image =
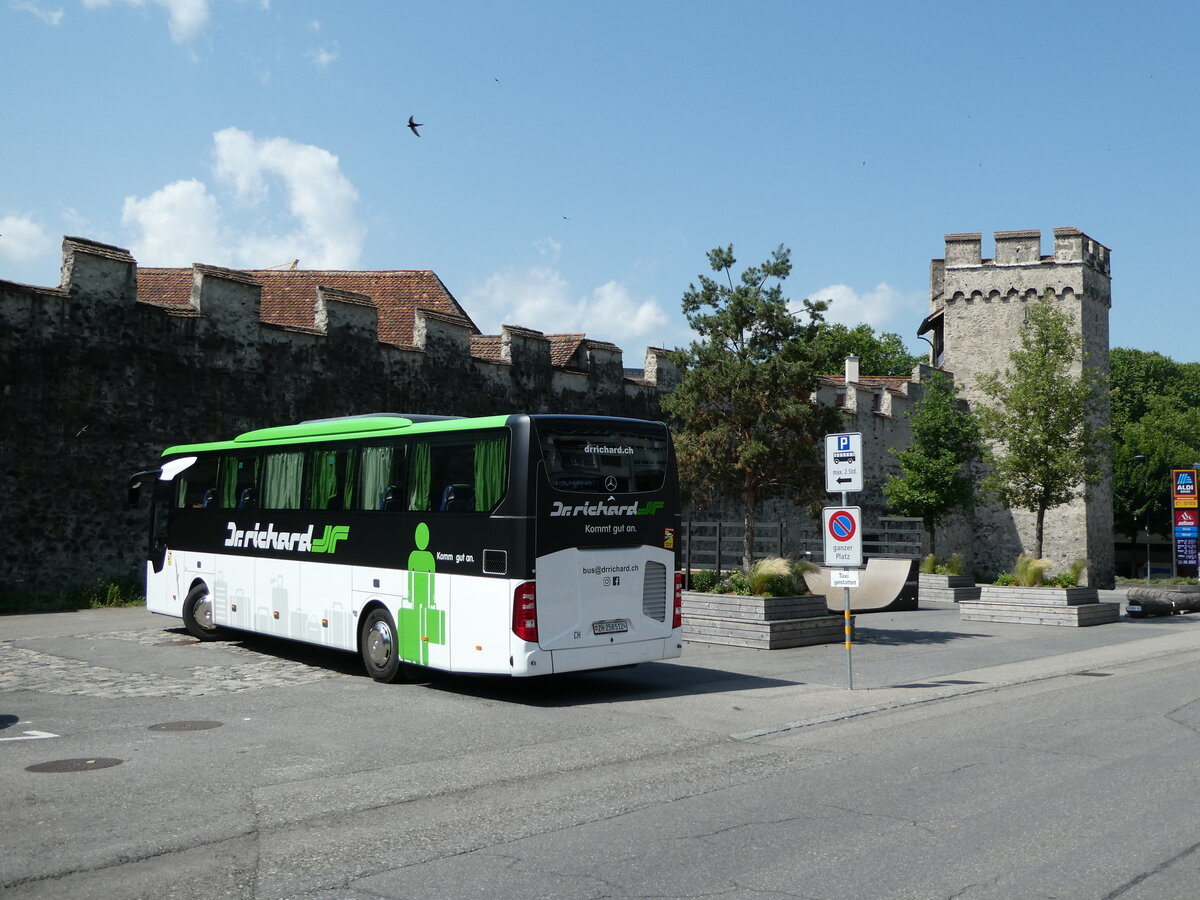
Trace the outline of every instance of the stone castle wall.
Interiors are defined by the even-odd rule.
[[[678,376],[663,350],[648,349],[642,371],[625,370],[621,350],[602,341],[584,341],[567,366],[551,364],[551,341],[539,331],[505,326],[494,355],[472,355],[470,328],[463,320],[428,310],[414,312],[412,347],[382,343],[372,298],[352,291],[317,288],[312,328],[284,327],[260,319],[260,285],[248,273],[201,265],[192,267],[191,301],[184,307],[138,301],[136,261],[123,249],[69,237],[64,242],[61,286],[54,288],[0,282],[0,469],[6,501],[0,508],[6,542],[0,552],[0,589],[52,590],[108,578],[137,576],[141,569],[145,509],[130,511],[125,504],[128,476],[155,464],[163,447],[176,443],[226,438],[257,426],[376,411],[472,415],[508,412],[567,412],[661,419],[659,396]],[[1056,229],[1054,255],[1041,258],[1039,232],[997,232],[995,259],[981,259],[981,235],[946,235],[946,259],[931,263],[931,321],[940,329],[943,368],[955,376],[963,399],[978,403],[977,376],[1006,367],[1023,321],[1024,305],[1047,290],[1080,321],[1089,365],[1108,369],[1109,251],[1075,229]],[[877,379],[848,361],[844,378],[823,377],[818,399],[842,407],[846,431],[864,434],[864,491],[846,498],[863,509],[864,531],[870,536],[887,513],[882,484],[900,469],[893,450],[906,448],[912,434],[907,415],[921,398],[926,365],[917,367],[909,379]],[[1078,557],[1089,559],[1089,584],[1112,584],[1111,478],[1107,478],[1083,501],[1048,513],[1046,553],[1065,566]],[[936,535],[939,556],[962,551],[977,571],[1006,571],[1024,547],[1032,547],[1032,514],[986,506],[954,519]],[[799,556],[819,538],[819,521],[786,496],[763,504],[759,522],[787,522],[787,552]],[[740,511],[726,503],[688,510],[692,520],[740,520]]]
[[[642,377],[627,377],[620,352],[610,344],[586,341],[568,369],[551,365],[550,342],[537,331],[505,328],[498,362],[471,356],[469,327],[462,320],[417,309],[412,349],[379,342],[376,310],[369,298],[348,291],[318,290],[314,329],[286,328],[260,320],[260,286],[246,273],[200,265],[193,267],[191,303],[185,307],[154,305],[136,300],[136,262],[126,250],[75,238],[64,239],[61,287],[45,288],[0,281],[0,474],[4,486],[0,525],[6,538],[0,551],[0,589],[52,590],[140,573],[146,511],[126,508],[128,476],[154,466],[163,448],[179,442],[225,439],[252,427],[376,411],[471,415],[501,412],[569,412],[660,419],[659,388],[674,372],[662,351],[648,350]]]

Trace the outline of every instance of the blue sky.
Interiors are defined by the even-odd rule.
[[[994,230],[1040,228],[1049,253],[1052,227],[1076,226],[1113,250],[1112,343],[1196,361],[1200,289],[1196,252],[1199,4],[892,2],[387,2],[383,0],[0,0],[5,137],[0,147],[0,279],[55,286],[64,233],[129,247],[141,265],[274,266],[299,258],[301,268],[433,268],[485,332],[507,322],[545,331],[579,331],[620,344],[634,366],[646,345],[675,346],[689,339],[678,303],[713,247],[733,243],[740,266],[762,262],[781,243],[793,249],[789,297],[833,298],[832,319],[899,333],[917,351],[916,329],[927,310],[929,259],[942,256],[944,233],[981,231],[987,256]],[[405,127],[410,114],[423,124],[418,138]]]

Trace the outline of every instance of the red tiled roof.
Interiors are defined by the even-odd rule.
[[[428,270],[347,271],[339,270],[238,270],[236,274],[246,276],[262,286],[260,317],[263,321],[285,326],[311,329],[314,325],[314,312],[318,286],[369,295],[378,309],[379,339],[384,342],[405,346],[412,346],[414,311],[420,306],[464,321],[477,335],[479,330],[436,274]],[[193,270],[189,268],[139,268],[137,272],[138,301],[169,306],[185,306],[189,303]]]
[[[546,334],[545,336],[550,342],[551,364],[556,367],[563,367],[569,364],[586,337],[585,333],[566,333],[562,334]]]
[[[470,356],[493,362],[501,362],[501,335],[472,335],[470,339]]]

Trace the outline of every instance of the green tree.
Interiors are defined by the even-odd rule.
[[[702,274],[682,297],[682,310],[699,339],[671,354],[682,375],[680,385],[663,399],[663,407],[676,423],[676,445],[682,482],[696,492],[717,493],[741,501],[745,526],[743,564],[752,563],[757,504],[785,488],[791,488],[801,502],[816,502],[823,486],[822,456],[825,434],[837,432],[843,423],[840,412],[815,400],[821,357],[816,338],[827,303],[804,300],[802,315],[792,315],[781,285],[791,272],[790,250],[780,245],[762,265],[746,268],[735,283],[733,245],[708,252],[710,268],[724,278],[724,283]]]
[[[1117,436],[1113,449],[1114,527],[1118,532],[1132,537],[1148,523],[1151,531],[1167,534],[1172,530],[1171,469],[1189,468],[1200,459],[1200,407],[1183,405],[1178,398],[1161,394],[1146,398],[1144,415],[1134,421],[1126,422]]]
[[[912,437],[905,450],[892,449],[899,459],[902,475],[889,477],[882,487],[891,511],[901,516],[921,516],[933,553],[935,528],[954,510],[971,506],[974,499],[974,481],[968,468],[969,463],[980,455],[980,430],[976,418],[957,397],[957,390],[952,377],[942,371],[931,371],[922,378],[923,394],[909,413]]]
[[[1083,364],[1080,376],[1072,373],[1073,366],[1082,361],[1082,340],[1069,315],[1045,300],[1027,305],[1027,320],[1020,333],[1019,347],[1010,353],[1011,368],[980,378],[980,389],[995,405],[981,407],[977,412],[983,434],[990,446],[984,452],[992,468],[984,480],[984,489],[1006,505],[1036,514],[1034,557],[1042,557],[1045,514],[1050,509],[1072,501],[1099,477],[1101,461],[1108,434],[1096,428],[1093,421],[1105,394],[1103,378],[1096,370]]]
[[[1200,459],[1200,428],[1195,427],[1200,415],[1200,363],[1180,363],[1162,354],[1127,348],[1114,348],[1110,355],[1110,381],[1112,389],[1113,479],[1114,529],[1133,538],[1149,519],[1151,531],[1170,533],[1170,469],[1189,467]]]
[[[872,327],[864,323],[851,328],[843,323],[824,323],[820,326],[818,337],[827,360],[827,365],[834,366],[844,361],[846,357],[854,355],[859,357],[860,371],[866,375],[881,375],[908,376],[916,365],[926,361],[926,357],[912,354],[898,334],[886,332],[876,335]]]
[[[1162,396],[1173,398],[1181,407],[1200,407],[1200,363],[1180,363],[1160,353],[1117,347],[1110,352],[1110,382],[1112,397],[1111,424],[1115,435],[1119,435],[1126,424],[1140,420],[1149,410],[1152,398]]]

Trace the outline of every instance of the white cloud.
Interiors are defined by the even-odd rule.
[[[220,233],[220,211],[216,200],[202,183],[193,179],[169,184],[143,199],[128,197],[124,202],[123,221],[141,229],[142,235],[134,244],[135,256],[143,266],[188,266],[195,262],[228,265],[228,251]]]
[[[64,11],[60,8],[48,9],[33,0],[12,0],[11,7],[15,10],[28,12],[40,19],[46,24],[52,26],[60,25],[64,17]]]
[[[257,139],[250,133],[231,127],[214,133],[214,191],[197,179],[176,181],[144,198],[126,197],[122,220],[141,234],[130,243],[138,262],[148,266],[177,266],[200,262],[233,267],[263,267],[298,258],[305,268],[354,268],[361,253],[365,232],[354,212],[358,192],[340,171],[338,158],[324,149],[283,138]]]
[[[918,293],[901,291],[882,281],[871,290],[861,294],[846,284],[835,284],[807,294],[808,300],[831,300],[829,309],[825,314],[826,321],[840,323],[853,327],[863,323],[870,325],[876,332],[891,331],[907,337],[913,334],[925,314],[926,300]]]
[[[654,299],[638,300],[621,284],[612,280],[594,289],[590,294],[572,300],[570,285],[556,269],[536,265],[523,272],[506,271],[492,275],[483,284],[470,288],[464,296],[466,308],[485,333],[497,333],[501,324],[517,325],[549,333],[586,332],[589,337],[613,342],[626,349],[642,343],[659,341],[667,324],[668,318]]]
[[[23,264],[31,262],[54,249],[54,243],[44,229],[34,221],[26,217],[13,215],[0,217],[0,260],[12,264]]]
[[[184,43],[197,35],[208,21],[208,0],[82,0],[85,6],[91,8],[107,7],[119,2],[134,6],[144,6],[147,2],[163,8],[167,12],[169,30],[173,40],[179,43]]]
[[[309,52],[309,57],[313,63],[318,68],[326,68],[334,62],[338,57],[338,52],[323,47]]]
[[[562,247],[561,243],[548,236],[539,240],[534,243],[534,248],[541,256],[550,258],[552,260],[557,260],[561,253]]]

